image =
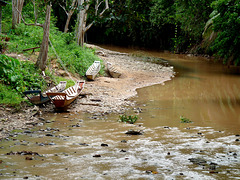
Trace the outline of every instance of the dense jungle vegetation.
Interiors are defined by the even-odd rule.
[[[226,64],[231,65],[240,65],[240,0],[180,0],[176,1],[172,0],[141,0],[137,1],[127,0],[105,0],[101,1],[87,0],[47,0],[43,1],[37,0],[5,0],[6,6],[1,7],[2,18],[0,38],[0,60],[1,66],[0,70],[1,84],[0,103],[5,102],[4,98],[5,94],[2,90],[7,90],[3,85],[7,85],[17,93],[21,102],[22,101],[20,93],[24,90],[31,88],[46,88],[46,83],[41,78],[39,74],[40,70],[36,69],[32,62],[19,62],[8,57],[2,54],[9,52],[23,53],[27,56],[31,55],[32,51],[22,51],[29,48],[40,47],[43,40],[43,27],[36,25],[39,23],[43,24],[45,20],[46,10],[46,5],[51,4],[51,14],[48,57],[48,66],[53,59],[61,60],[61,64],[71,72],[83,77],[87,68],[94,60],[98,59],[94,54],[94,50],[88,49],[81,45],[78,34],[82,35],[85,42],[141,47],[162,50],[169,50],[174,53],[182,53],[205,54],[212,56]],[[13,17],[12,4],[19,1],[24,2],[21,13],[22,18],[18,24],[13,26]],[[82,18],[85,24],[81,24],[82,30],[80,33],[80,23],[77,22]],[[17,74],[14,68],[20,68]],[[67,20],[70,20],[66,29]],[[26,71],[28,75],[21,73]],[[47,74],[51,77],[51,71]],[[85,17],[80,12],[84,12]],[[37,48],[35,52],[40,51]]]

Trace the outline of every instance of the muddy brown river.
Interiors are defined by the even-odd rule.
[[[136,109],[130,109],[128,114],[134,114],[137,110],[139,118],[135,124],[129,124],[118,122],[118,115],[113,114],[104,116],[78,113],[52,113],[44,115],[45,120],[34,128],[20,132],[16,130],[10,138],[0,143],[0,179],[96,179],[100,180],[105,179],[200,179],[213,179],[240,179],[240,79],[238,68],[228,69],[221,65],[208,62],[203,58],[157,52],[143,52],[149,56],[163,58],[173,65],[177,76],[164,84],[138,89],[138,96],[131,99],[137,103]],[[130,135],[124,134],[130,129],[142,132],[142,135]],[[191,123],[182,123],[180,116],[187,118]],[[132,51],[130,53],[144,53]],[[127,52],[123,48],[121,52]]]

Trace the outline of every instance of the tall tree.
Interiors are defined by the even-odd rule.
[[[66,14],[67,15],[67,19],[65,24],[64,31],[65,33],[68,32],[68,29],[71,18],[73,14],[77,7],[77,0],[71,0],[70,4],[71,4],[69,7],[68,3],[69,5],[68,1],[65,1],[63,6],[60,2],[60,5]]]
[[[19,24],[21,21],[21,14],[24,2],[24,0],[12,0],[12,28],[15,29],[17,24]]]
[[[83,46],[84,42],[84,36],[88,29],[89,30],[91,28],[94,23],[94,20],[90,23],[87,25],[87,12],[90,6],[90,2],[91,3],[93,2],[89,0],[78,0],[78,11],[77,26],[76,37],[78,45]],[[102,17],[104,13],[108,8],[109,10],[109,5],[108,0],[104,0],[99,2],[99,0],[96,0],[95,3],[95,16],[98,17]],[[103,4],[105,1],[105,6],[104,8],[100,8],[101,4]],[[101,11],[100,13],[98,12]]]

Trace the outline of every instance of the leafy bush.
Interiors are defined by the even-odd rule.
[[[119,118],[120,118],[119,121],[131,124],[133,124],[138,120],[138,116],[136,114],[135,116],[131,115],[127,116],[125,113],[124,115],[120,115]]]
[[[5,55],[0,55],[0,77],[2,82],[6,85],[8,85],[15,89],[20,93],[28,89],[40,89],[46,86],[43,77],[39,75],[34,66],[34,64],[27,62],[16,60],[18,59],[11,58]]]
[[[239,0],[235,1],[236,0],[223,0],[219,1],[214,1],[212,5],[219,14],[214,20],[213,18],[213,28],[215,32],[218,32],[218,34],[217,38],[216,38],[212,48],[215,53],[216,51],[216,55],[217,55],[223,58],[224,58],[224,63],[226,63],[238,65],[240,64],[240,31],[240,5]]]

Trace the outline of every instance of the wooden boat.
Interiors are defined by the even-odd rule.
[[[113,63],[107,62],[107,69],[110,75],[114,78],[119,78],[121,76],[121,72],[118,72],[120,71],[116,69],[112,64]]]
[[[86,76],[88,80],[94,80],[96,76],[99,72],[101,67],[100,61],[94,61],[94,63],[90,66],[86,72]]]
[[[48,96],[47,97],[46,93],[51,92],[61,92],[65,89],[66,85],[67,82],[65,81],[60,81],[60,83],[56,86],[55,86],[48,90],[43,93],[42,94],[41,90],[31,90],[23,92],[23,94],[27,97],[30,102],[36,105],[40,105],[45,103],[49,101],[50,100]]]
[[[82,91],[84,87],[85,81],[77,81],[75,85],[68,88],[62,92],[55,93],[53,92],[46,93],[49,98],[55,106],[57,108],[62,108],[66,107],[72,103],[80,94]]]

